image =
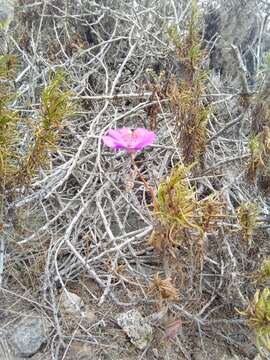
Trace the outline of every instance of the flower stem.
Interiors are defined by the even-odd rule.
[[[136,155],[135,153],[131,153],[131,161],[134,168],[139,177],[143,183],[147,191],[149,191],[150,194],[152,199],[154,208],[155,208],[156,198],[153,188],[150,186],[144,177],[141,173],[139,169],[136,164],[135,159]]]

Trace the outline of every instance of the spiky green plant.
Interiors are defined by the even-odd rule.
[[[191,5],[191,11],[190,16],[185,23],[184,26],[187,31],[184,35],[180,35],[176,25],[169,27],[168,32],[171,41],[174,45],[177,51],[177,55],[179,60],[182,64],[186,66],[191,76],[200,67],[202,59],[204,56],[204,52],[201,46],[201,38],[200,33],[202,18],[197,2],[197,0],[192,0]]]
[[[0,175],[1,189],[3,191],[7,178],[13,175],[16,170],[14,159],[16,159],[16,143],[18,136],[16,130],[18,119],[18,113],[12,109],[12,104],[16,98],[16,94],[12,88],[11,81],[15,73],[16,67],[16,62],[14,57],[10,56],[0,56]]]
[[[251,243],[254,231],[257,223],[258,211],[258,205],[254,203],[250,202],[246,202],[242,204],[241,204],[237,210],[238,218],[239,223],[243,239]]]
[[[15,63],[11,57],[2,57],[0,60],[0,76],[6,80],[0,84],[1,89],[0,98],[0,178],[2,186],[2,192],[6,188],[12,189],[13,187],[28,184],[41,168],[46,166],[49,161],[51,152],[55,151],[59,142],[59,133],[68,118],[74,113],[75,107],[71,100],[71,92],[65,89],[65,72],[59,71],[52,75],[48,85],[42,92],[41,97],[41,101],[38,120],[29,131],[32,135],[33,140],[28,144],[28,148],[24,154],[19,153],[18,146],[21,140],[21,136],[17,124],[23,121],[19,116],[18,112],[12,110],[12,103],[16,98],[16,93],[10,91],[10,80],[14,72]]]
[[[34,140],[29,149],[29,151],[23,160],[21,168],[17,175],[18,178],[29,179],[37,172],[40,167],[46,166],[49,160],[51,152],[55,150],[59,141],[59,130],[64,126],[65,122],[74,112],[74,105],[71,101],[71,92],[66,90],[62,89],[64,82],[65,76],[64,72],[60,71],[59,70],[51,80],[48,86],[43,90],[41,97],[40,114],[40,124],[35,128],[34,135]]]
[[[180,165],[174,169],[168,178],[158,186],[156,209],[156,216],[160,219],[162,223],[184,227],[197,228],[197,226],[192,219],[194,215],[195,207],[195,193],[189,185],[187,175],[191,168]]]
[[[217,199],[214,195],[210,195],[205,198],[199,201],[197,205],[198,209],[198,213],[200,214],[199,222],[200,226],[205,233],[209,232],[218,227],[218,221],[224,218],[224,203],[223,203]]]
[[[154,203],[154,214],[160,223],[159,229],[154,231],[150,239],[150,244],[154,246],[159,252],[163,251],[166,247],[168,248],[179,245],[185,237],[185,232],[188,232],[190,236],[202,240],[207,232],[210,232],[218,219],[222,217],[223,204],[218,201],[214,196],[210,195],[204,199],[198,200],[196,192],[189,184],[188,176],[191,170],[191,166],[179,165],[173,169],[171,173],[166,180],[160,183]]]
[[[249,144],[250,150],[251,155],[249,164],[248,173],[249,178],[253,180],[255,179],[257,175],[264,175],[270,172],[269,166],[270,146],[270,128],[265,127],[262,132],[255,136],[251,137]]]
[[[205,82],[207,78],[207,73],[203,68],[203,64],[205,53],[202,49],[201,43],[200,30],[201,16],[198,9],[197,1],[192,0],[191,14],[187,24],[188,33],[181,35],[178,31],[177,26],[171,26],[168,32],[171,41],[175,46],[177,58],[183,69],[183,75],[179,80],[173,79],[168,88],[168,96],[174,108],[177,115],[177,127],[179,131],[179,143],[183,151],[184,164],[190,164],[200,159],[205,151],[208,137],[207,128],[210,111],[210,107],[202,103],[202,96],[205,92]]]
[[[264,192],[269,192],[270,188],[270,114],[270,109],[269,102],[270,94],[269,90],[270,70],[270,56],[269,52],[265,57],[262,69],[257,75],[261,77],[260,87],[258,90],[257,95],[253,97],[253,108],[251,113],[252,117],[250,142],[249,145],[251,154],[248,166],[248,179],[257,183],[259,188]]]
[[[263,68],[264,70],[269,72],[270,70],[270,51],[267,51],[265,54],[264,63]]]
[[[256,272],[254,275],[255,281],[260,284],[262,284],[269,280],[270,278],[270,258],[266,258],[261,265],[261,266]]]
[[[250,329],[255,332],[256,339],[256,343],[259,350],[263,347],[270,351],[270,292],[268,288],[265,288],[261,291],[257,289],[253,299],[248,306],[246,310],[242,311],[237,310],[239,313],[247,318],[247,323]]]
[[[16,73],[16,62],[14,58],[10,56],[2,56],[0,59],[0,231],[5,223],[13,222],[14,230],[16,227],[15,223],[18,222],[17,215],[13,214],[12,220],[6,216],[6,204],[13,200],[18,194],[17,190],[22,188],[27,189],[33,179],[38,173],[41,168],[45,168],[49,162],[51,157],[51,153],[56,150],[60,139],[60,130],[65,125],[65,121],[73,114],[75,109],[71,99],[71,93],[66,88],[64,71],[59,71],[51,76],[48,86],[42,91],[40,104],[39,115],[34,121],[20,117],[20,112],[13,110],[19,95],[14,88],[13,78]],[[26,146],[22,149],[21,145],[24,135],[22,131],[29,133],[29,140]],[[0,237],[1,246],[4,246],[4,239]]]
[[[3,80],[9,80],[13,78],[15,76],[16,72],[16,57],[11,55],[2,55],[4,56],[0,56],[0,79]]]

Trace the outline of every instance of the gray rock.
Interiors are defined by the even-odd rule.
[[[77,316],[84,315],[83,310],[85,306],[82,299],[77,295],[74,293],[66,291],[67,292],[63,292],[63,293],[60,300],[60,307],[63,312],[72,315]]]
[[[130,339],[131,343],[136,347],[141,350],[145,348],[149,343],[152,339],[152,328],[137,310],[131,310],[124,313],[119,314],[116,318],[118,325],[120,326]]]
[[[17,325],[13,329],[9,330],[7,339],[13,351],[15,356],[25,357],[29,357],[35,354],[41,347],[46,341],[48,336],[48,326],[46,320],[41,318],[39,315],[34,313],[21,319]]]

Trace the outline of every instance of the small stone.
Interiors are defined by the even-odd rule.
[[[152,339],[152,328],[137,310],[131,310],[124,313],[119,314],[116,318],[118,325],[120,326],[130,339],[131,343],[138,349],[143,350],[149,344]]]
[[[60,303],[60,307],[66,314],[77,316],[84,315],[83,310],[84,309],[84,305],[83,300],[76,294],[68,291],[63,293],[61,296]]]
[[[47,321],[39,316],[39,314],[33,313],[29,315],[22,318],[19,322],[14,328],[9,331],[7,339],[15,355],[16,356],[25,357],[29,357],[35,354],[47,340],[48,334],[48,328]]]
[[[159,354],[158,349],[154,348],[152,349],[154,357],[158,359],[159,358]]]
[[[87,318],[88,323],[94,323],[97,319],[95,312],[90,309],[87,307],[84,313],[86,320]]]

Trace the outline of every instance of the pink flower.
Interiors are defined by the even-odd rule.
[[[121,129],[109,130],[108,133],[102,137],[103,143],[107,146],[116,150],[123,149],[130,153],[139,151],[148,145],[152,144],[155,140],[156,136],[155,133],[144,128],[138,128],[133,131],[128,128],[119,128]]]

